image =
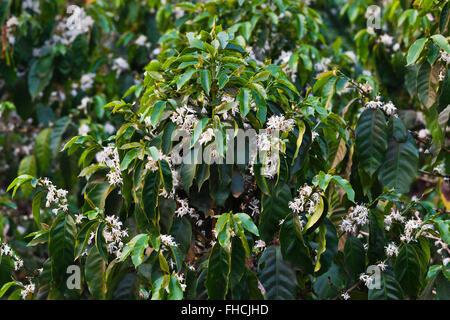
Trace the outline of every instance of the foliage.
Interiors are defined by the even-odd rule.
[[[449,3],[445,1],[354,1],[228,0],[182,2],[148,1],[87,1],[83,8],[69,6],[68,1],[9,1],[0,10],[5,36],[2,47],[0,144],[5,154],[0,160],[5,177],[0,179],[7,193],[0,193],[0,298],[21,299],[449,299],[449,141],[448,137],[450,77]],[[379,5],[382,30],[366,27],[372,5]],[[72,267],[80,271],[80,288],[69,287]],[[81,29],[72,29],[71,19],[77,19]],[[241,131],[251,135],[240,145]],[[252,154],[252,141],[262,153]]]

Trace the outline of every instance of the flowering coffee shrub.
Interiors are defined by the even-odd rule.
[[[449,299],[450,279],[449,219],[450,201],[450,143],[449,139],[450,91],[450,7],[447,1],[296,0],[138,1],[10,1],[0,11],[3,27],[2,38],[0,128],[1,167],[0,190],[0,297],[11,299],[374,299]]]

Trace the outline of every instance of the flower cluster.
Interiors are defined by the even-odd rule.
[[[353,209],[346,217],[342,222],[340,226],[341,231],[352,233],[356,233],[357,229],[357,226],[362,226],[368,223],[368,218],[369,212],[365,205],[361,204],[353,208]]]
[[[107,245],[107,251],[112,254],[113,252],[119,260],[121,254],[121,250],[124,246],[123,242],[123,238],[128,236],[128,230],[122,228],[122,222],[115,216],[106,216],[105,220],[107,224],[102,233]]]
[[[99,163],[107,166],[111,170],[107,175],[107,179],[110,185],[119,185],[123,183],[120,167],[120,161],[118,151],[114,146],[107,146],[109,147],[104,147],[103,151],[96,154],[96,158]]]
[[[56,214],[59,210],[66,212],[68,211],[67,197],[68,191],[63,189],[57,189],[53,184],[48,178],[45,178],[40,180],[40,185],[47,189],[48,190],[46,198],[46,207],[50,207],[53,203],[56,207],[52,212]]]
[[[161,234],[160,237],[161,242],[163,246],[168,247],[177,247],[178,245],[175,241],[173,237],[174,236]],[[164,251],[164,248],[163,249]]]
[[[364,284],[368,287],[372,285],[375,278],[375,276],[374,275],[364,274],[364,273],[360,275],[360,281],[364,282]]]
[[[371,109],[376,109],[378,108],[384,111],[385,114],[389,116],[396,116],[397,109],[394,104],[390,101],[388,103],[384,103],[378,99],[381,97],[377,97],[377,100],[373,100],[366,103],[365,107]]]
[[[13,34],[14,31],[17,25],[18,27],[19,23],[19,20],[17,19],[18,18],[14,16],[7,20],[6,25],[6,30],[5,28],[6,33],[6,37],[11,45],[14,45],[15,43],[15,38]]]
[[[389,215],[385,217],[384,222],[385,228],[388,232],[390,230],[393,222],[397,221],[401,223],[404,223],[405,219],[397,209],[392,208]]]
[[[14,261],[14,269],[17,271],[21,268],[23,267],[23,260],[15,254],[11,248],[7,243],[3,243],[3,245],[0,241],[0,257],[3,256],[10,256]]]
[[[256,239],[255,244],[253,248],[253,251],[261,252],[262,251],[266,248],[266,243],[262,240],[257,240]]]
[[[314,64],[314,70],[317,72],[323,72],[328,70],[329,68],[329,64],[333,61],[329,58],[325,58],[324,56],[318,63]]]
[[[35,289],[35,284],[30,280],[29,284],[24,286],[24,289],[22,289],[21,294],[20,292],[22,299],[24,299],[25,300],[29,295],[34,293]]]
[[[398,247],[393,243],[389,243],[385,248],[386,255],[389,257],[398,255],[399,251]]]
[[[440,51],[440,56],[439,60],[444,62],[446,63],[450,63],[450,54],[443,50]]]
[[[287,119],[283,116],[272,115],[267,121],[267,129],[272,130],[284,132],[289,131],[291,130],[295,122],[293,119]]]
[[[305,212],[306,217],[311,216],[315,211],[317,206],[320,202],[320,192],[314,192],[312,187],[306,184],[298,190],[298,196],[294,200],[289,202],[289,208],[295,213],[301,213]]]
[[[124,58],[120,57],[119,57],[115,59],[114,58],[112,69],[114,71],[116,71],[116,77],[117,77],[123,72],[129,69],[130,68],[128,63]]]
[[[183,291],[185,291],[185,290],[187,286],[185,283],[184,275],[180,273],[175,273],[173,274],[174,276],[178,281]]]
[[[214,136],[214,132],[212,128],[209,128],[203,132],[200,137],[198,141],[200,144],[201,145],[207,144],[207,143],[211,141]]]
[[[70,45],[78,36],[89,32],[94,23],[94,21],[91,17],[87,15],[84,9],[75,5],[72,5],[67,8],[67,13],[72,14],[69,16],[64,18],[57,24],[56,28],[56,32],[53,36],[52,39],[46,42],[46,46],[51,46],[55,44],[59,44]]]
[[[186,130],[187,132],[191,133],[196,124],[197,124],[198,120],[197,116],[195,114],[195,110],[192,109],[187,106],[182,107],[176,108],[175,112],[172,113],[170,120],[174,123],[178,125],[182,130]]]

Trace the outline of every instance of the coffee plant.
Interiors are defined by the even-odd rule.
[[[4,0],[0,6],[2,29],[0,73],[0,294],[1,299],[88,299],[193,300],[212,299],[357,300],[450,299],[450,142],[449,138],[450,98],[450,2],[442,0],[304,0],[126,1]]]

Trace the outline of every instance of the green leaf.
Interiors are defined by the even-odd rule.
[[[370,175],[373,175],[381,165],[388,146],[387,143],[387,126],[385,117],[382,111],[377,109],[368,109],[363,112],[358,120],[356,130],[356,151],[359,157],[361,163],[361,167]]]
[[[416,249],[418,249],[410,244],[405,244],[401,249],[396,259],[394,269],[395,278],[401,285],[407,295],[412,298],[415,298],[420,290],[421,284],[419,275],[421,274],[421,270],[420,259]]]
[[[440,34],[436,34],[432,36],[431,37],[436,44],[443,50],[450,54],[450,46],[446,38]]]
[[[285,261],[289,261],[293,267],[300,267],[305,274],[312,273],[314,268],[309,249],[305,244],[302,234],[300,221],[297,215],[290,215],[286,219],[282,225],[279,238],[280,243],[281,247],[281,252],[283,257]]]
[[[358,239],[354,237],[348,237],[345,243],[344,250],[345,264],[346,268],[353,279],[356,279],[359,275],[365,271],[365,251],[363,243]]]
[[[355,202],[355,193],[350,183],[350,182],[339,176],[334,175],[332,179],[332,181],[336,183],[343,188],[347,195],[347,196],[350,201]]]
[[[200,137],[204,130],[204,129],[209,122],[211,120],[208,118],[203,118],[197,123],[194,129],[194,131],[190,141],[190,145],[191,147],[194,146],[197,141]]]
[[[246,88],[241,88],[237,97],[237,99],[239,102],[240,106],[240,110],[243,117],[245,117],[248,113],[250,110],[251,97],[251,93],[250,89]]]
[[[151,114],[150,121],[152,125],[152,126],[156,126],[159,122],[163,114],[166,107],[166,101],[158,101],[154,106]]]
[[[53,224],[50,232],[48,249],[51,262],[52,277],[55,284],[60,289],[64,288],[66,284],[65,281],[67,275],[66,271],[68,266],[73,264],[75,252],[75,243],[76,227],[75,222],[71,216],[64,213],[60,213]]]
[[[208,96],[210,94],[211,84],[211,74],[209,70],[202,70],[201,73],[200,78],[202,86]]]
[[[368,300],[403,300],[404,296],[403,291],[400,285],[395,279],[395,278],[383,271],[380,275],[380,283],[381,287],[379,289],[373,288],[368,290]]]
[[[27,80],[28,80],[28,86],[29,92],[33,100],[46,88],[53,76],[53,55],[51,54],[49,55],[43,56],[38,59],[33,61],[31,65]]]
[[[347,283],[346,278],[343,272],[338,265],[333,263],[327,272],[319,276],[314,283],[313,286],[314,291],[319,299],[332,299],[338,296],[340,291],[344,289]]]
[[[177,91],[179,91],[191,78],[197,71],[196,69],[190,69],[180,76],[176,82],[177,87]]]
[[[426,38],[420,38],[415,41],[411,46],[408,51],[407,58],[407,66],[408,66],[416,62],[420,55],[428,39]]]
[[[18,170],[18,175],[24,175],[37,176],[37,169],[35,157],[32,155],[31,155],[24,157],[21,161]],[[22,192],[24,193],[25,197],[28,197],[31,193],[33,189],[31,185],[32,184],[28,182],[23,184],[22,185]]]
[[[261,236],[261,239],[268,243],[272,241],[275,234],[280,228],[279,222],[292,212],[289,208],[288,203],[292,200],[292,196],[289,188],[286,184],[277,196],[270,196],[262,195],[262,204],[259,228]]]
[[[236,285],[240,282],[245,273],[246,269],[245,262],[246,258],[246,254],[243,246],[241,242],[238,237],[233,237],[232,241],[231,250],[231,260],[230,283],[230,287],[232,291]]]
[[[245,229],[254,234],[257,236],[259,236],[259,232],[256,226],[250,216],[244,213],[239,213],[234,216],[237,216]]]
[[[71,117],[65,116],[67,117],[63,117],[56,121],[52,129],[50,140],[50,147],[52,154],[53,157],[56,157],[58,153],[61,149],[61,143],[63,135],[71,123],[72,122],[70,118]]]
[[[228,253],[225,249],[221,247],[219,243],[216,243],[212,249],[208,262],[208,266],[207,277],[205,283],[208,293],[208,298],[215,300],[221,300],[225,299],[228,289],[228,285],[230,273],[230,257]]]
[[[409,134],[407,141],[402,143],[397,142],[394,138],[390,138],[388,149],[378,177],[383,186],[390,188],[394,188],[397,193],[408,193],[411,184],[415,179],[417,172],[419,155],[413,138]]]
[[[11,281],[4,284],[3,285],[0,289],[0,298],[2,298],[5,293],[11,288],[9,287],[16,286],[23,287],[23,284],[21,282],[17,281]]]
[[[183,297],[183,291],[179,282],[177,278],[173,275],[171,275],[169,286],[168,300],[181,300]]]
[[[160,175],[156,172],[149,172],[145,177],[141,197],[142,195],[141,204],[143,209],[148,219],[151,220],[155,218],[157,210],[156,211],[158,200],[158,193],[159,181]]]
[[[439,65],[430,66],[428,62],[424,62],[421,66],[417,74],[417,88],[418,96],[420,101],[425,107],[429,108],[435,103],[437,95],[439,80]]]
[[[283,259],[280,248],[279,246],[271,246],[266,248],[258,262],[258,277],[266,292],[265,295],[265,299],[270,300],[294,300],[296,296],[297,282],[295,273],[292,269]]]
[[[52,129],[46,128],[41,131],[36,137],[35,142],[35,155],[40,172],[43,174],[47,173],[50,166],[51,160],[51,148],[50,150],[51,135]]]
[[[380,261],[384,261],[385,257],[385,237],[383,229],[379,224],[376,217],[376,213],[371,210],[369,212],[369,235],[368,248],[367,252],[369,264],[373,265]]]
[[[95,299],[101,300],[105,298],[106,287],[105,276],[105,261],[104,261],[96,247],[94,245],[90,250],[87,257],[85,265],[85,276],[89,291]]]

